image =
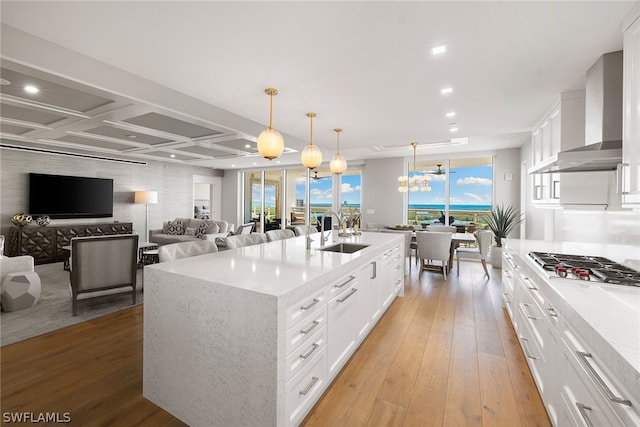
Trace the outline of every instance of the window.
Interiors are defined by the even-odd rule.
[[[478,223],[483,213],[491,210],[493,191],[493,170],[492,157],[482,157],[455,159],[449,159],[421,161],[416,163],[417,175],[430,177],[430,191],[408,192],[408,210],[407,214],[408,222],[425,226],[434,223],[463,224]],[[413,177],[415,172],[411,171],[408,176]]]

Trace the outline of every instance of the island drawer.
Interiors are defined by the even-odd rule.
[[[289,354],[286,360],[286,375],[287,381],[292,377],[311,361],[316,354],[325,351],[327,339],[327,329],[325,324],[313,334],[309,334],[310,338]]]
[[[287,330],[300,322],[312,316],[324,307],[326,308],[326,291],[324,287],[323,288],[310,295],[303,298],[288,307],[286,313],[286,328]]]
[[[328,288],[328,301],[334,298],[345,290],[352,286],[356,286],[358,283],[357,273],[353,271],[353,273],[338,280],[332,284]]]
[[[308,410],[316,401],[319,395],[325,388],[327,380],[326,359],[326,351],[320,351],[296,374],[293,377],[286,385],[285,392],[286,398],[285,409],[287,425],[298,425]]]
[[[315,333],[327,324],[327,305],[323,303],[320,308],[314,311],[311,316],[306,317],[287,330],[286,335],[286,354],[288,355],[313,337]]]

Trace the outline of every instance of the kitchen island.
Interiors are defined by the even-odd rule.
[[[558,277],[554,271],[544,270],[528,253],[537,252],[608,258],[627,267],[637,269],[640,261],[640,248],[634,246],[507,239],[504,252],[503,271],[503,303],[508,313],[550,418],[555,425],[611,425],[640,426],[640,287],[610,284],[592,280],[580,280]]]
[[[148,266],[145,269],[145,293],[143,395],[191,426],[286,426],[298,424],[329,385],[398,294],[403,295],[404,273],[404,236],[392,233],[364,233],[359,236],[329,239],[325,248],[320,248],[320,234],[312,235],[311,249],[307,249],[305,236]],[[321,250],[339,242],[365,246],[352,254]]]

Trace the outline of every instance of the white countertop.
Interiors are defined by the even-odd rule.
[[[304,236],[198,256],[167,263],[161,263],[148,266],[146,268],[174,273],[184,276],[274,296],[284,295],[305,283],[324,278],[328,274],[336,274],[347,268],[351,261],[362,260],[362,257],[371,257],[373,253],[378,252],[380,244],[390,244],[395,240],[405,239],[400,234],[388,233],[362,233],[361,235],[341,238],[336,236],[325,243],[325,248],[339,242],[359,243],[372,245],[352,254],[321,251],[319,233],[310,235],[313,240],[310,251],[306,249],[306,240]]]
[[[636,269],[640,260],[640,247],[600,244],[564,243],[511,239],[507,239],[508,248],[526,262],[530,268],[542,278],[562,301],[576,313],[566,313],[576,320],[583,321],[585,328],[579,332],[592,344],[609,355],[607,359],[621,379],[629,384],[635,391],[640,392],[640,287],[613,285],[552,277],[534,262],[527,254],[531,251],[540,251],[581,255],[603,256]]]

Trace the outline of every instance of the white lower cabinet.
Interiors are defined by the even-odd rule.
[[[389,249],[383,253],[381,263],[376,273],[380,277],[379,281],[379,294],[383,310],[387,308],[391,303],[395,295],[395,286],[393,270],[395,266],[395,254],[393,249]]]
[[[640,426],[639,412],[631,404],[615,378],[607,373],[606,361],[599,359],[578,336],[574,326],[561,311],[552,305],[549,297],[554,291],[517,255],[506,250],[503,255],[503,304],[510,317],[524,355],[552,424],[559,427],[572,426]]]
[[[327,352],[329,376],[331,378],[342,368],[348,359],[355,347],[358,333],[357,329],[359,288],[360,286],[356,276],[349,276],[354,278],[348,280],[348,286],[341,285],[343,282],[333,285],[333,290],[338,286],[344,286],[339,293],[329,300],[328,305],[328,327],[329,339]]]

